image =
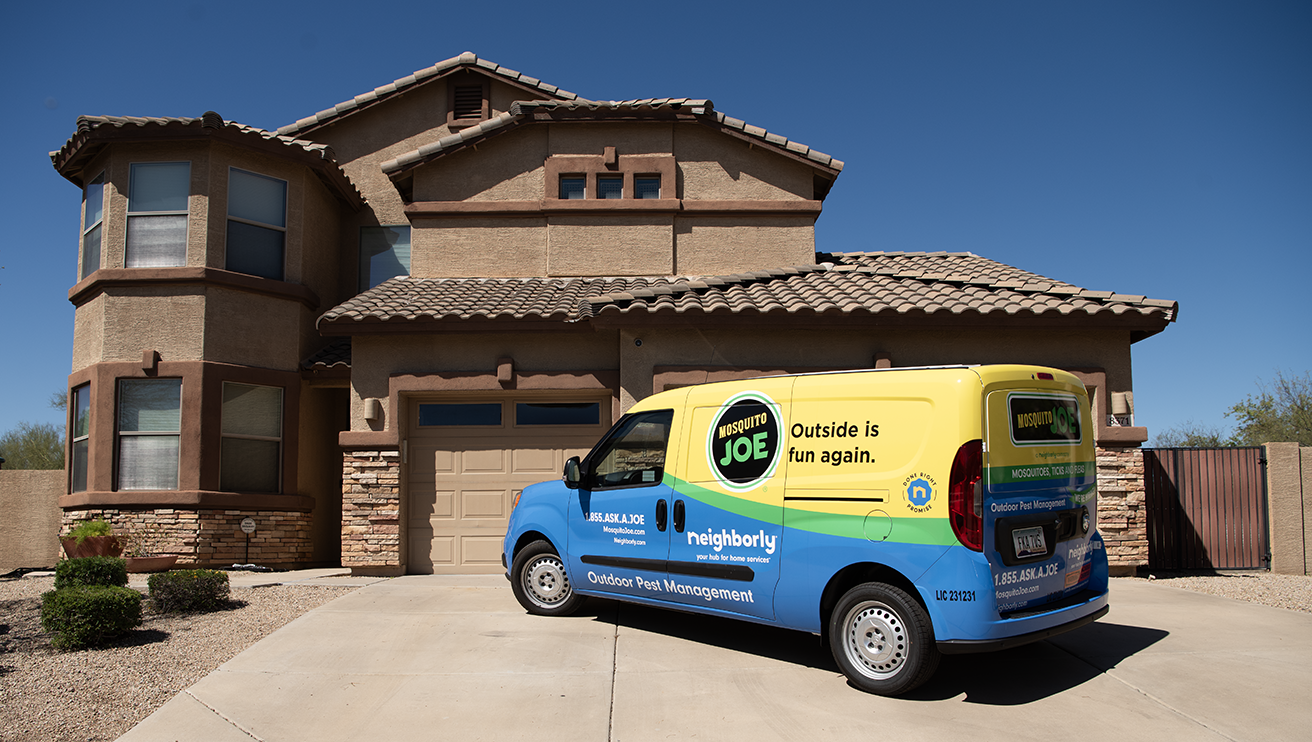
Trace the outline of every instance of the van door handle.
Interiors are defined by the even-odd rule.
[[[668,509],[666,500],[660,498],[656,505],[656,524],[659,531],[663,532],[666,530],[667,518],[667,513]]]
[[[685,505],[683,500],[675,500],[673,510],[674,527],[676,532],[683,533],[685,524]]]

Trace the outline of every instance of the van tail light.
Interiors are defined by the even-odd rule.
[[[982,551],[983,532],[982,473],[982,441],[976,440],[963,444],[957,452],[952,465],[949,483],[949,516],[952,529],[961,544],[975,551]]]

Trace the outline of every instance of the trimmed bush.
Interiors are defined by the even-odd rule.
[[[116,557],[95,556],[63,560],[56,565],[56,578],[54,584],[56,590],[80,586],[126,586],[128,582],[125,559]]]
[[[123,634],[141,623],[142,594],[130,588],[115,586],[75,586],[47,592],[42,595],[41,624],[43,629],[52,634],[52,645],[58,649],[72,650],[101,645],[108,640]]]
[[[230,588],[227,573],[215,570],[194,569],[190,570],[176,570],[152,575],[148,580],[149,593],[156,610],[162,612],[206,612],[221,609],[228,600]]]

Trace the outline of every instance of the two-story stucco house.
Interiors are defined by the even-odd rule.
[[[790,371],[986,362],[1032,362],[1074,370],[1094,392],[1106,531],[1115,564],[1138,558],[1136,452],[1147,431],[1132,425],[1131,344],[1160,331],[1176,317],[1175,303],[1079,288],[970,254],[866,252],[868,245],[816,245],[814,224],[844,164],[805,145],[718,112],[709,99],[590,101],[467,52],[272,132],[238,124],[209,111],[198,118],[85,117],[52,162],[58,172],[83,190],[79,279],[68,294],[77,311],[70,405],[66,523],[98,515],[142,532],[184,563],[340,564],[365,573],[500,571],[499,548],[514,494],[528,483],[558,477],[565,458],[585,451],[634,400],[673,386]]]

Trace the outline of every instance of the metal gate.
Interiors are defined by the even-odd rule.
[[[1263,447],[1233,447],[1229,448],[1160,448],[1143,450],[1150,569],[1267,569],[1270,563],[1267,499],[1265,489],[1265,456]]]

